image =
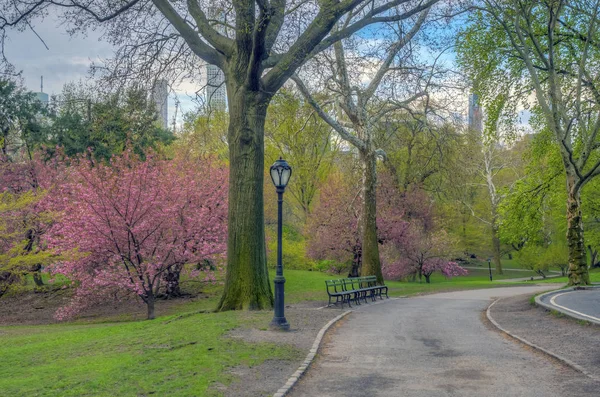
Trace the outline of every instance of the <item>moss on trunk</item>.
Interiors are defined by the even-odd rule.
[[[383,277],[381,267],[377,234],[376,213],[376,187],[377,183],[376,162],[376,156],[374,151],[370,150],[361,151],[360,156],[363,167],[363,193],[362,246],[362,276],[376,276],[379,283],[383,283]]]
[[[583,222],[581,208],[580,190],[576,188],[577,184],[573,177],[567,177],[567,186],[568,190],[567,205],[567,241],[569,253],[569,267],[568,274],[569,280],[568,284],[572,286],[583,285],[590,285],[590,280],[587,265],[585,245],[584,243]]]
[[[227,86],[229,102],[230,121],[228,135],[230,164],[227,263],[227,272],[224,291],[216,311],[237,310],[257,310],[273,308],[273,297],[267,268],[265,243],[263,190],[264,172],[264,127],[266,111],[269,100],[258,92],[249,91],[246,87],[237,85],[229,78]]]

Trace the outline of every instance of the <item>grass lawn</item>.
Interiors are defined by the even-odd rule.
[[[268,359],[299,359],[304,354],[291,347],[265,343],[251,344],[223,337],[227,331],[237,327],[264,328],[272,316],[272,312],[251,312],[199,313],[199,310],[213,308],[218,300],[220,286],[211,286],[206,289],[213,297],[173,306],[173,314],[148,321],[107,323],[103,322],[89,323],[77,322],[57,325],[0,327],[0,395],[13,396],[137,396],[158,395],[181,396],[198,395],[220,395],[209,387],[216,382],[227,384],[233,380],[226,369],[239,365],[257,365]],[[470,275],[447,280],[440,275],[433,275],[431,284],[415,282],[387,282],[392,296],[411,295],[454,290],[506,286],[511,284],[488,280],[487,269],[470,270]],[[341,277],[324,273],[294,270],[286,270],[286,303],[294,303],[306,300],[326,300],[324,280]],[[515,275],[508,272],[504,277],[523,276],[523,271]]]
[[[590,281],[593,283],[600,283],[600,269],[595,268],[597,269],[590,269],[589,271],[590,277]],[[564,283],[564,284],[568,283],[568,278],[566,277],[559,277],[555,278],[552,278],[538,281],[538,282],[549,283]]]
[[[303,353],[289,347],[272,344],[251,344],[222,337],[228,330],[238,327],[257,327],[268,323],[273,314],[269,312],[228,312],[164,317],[151,321],[110,324],[64,325],[17,327],[0,327],[0,358],[0,396],[141,396],[153,395],[162,396],[211,396],[219,393],[206,391],[213,382],[227,384],[233,379],[225,373],[227,368],[242,364],[250,366],[262,363],[265,359],[288,358],[299,358]]]

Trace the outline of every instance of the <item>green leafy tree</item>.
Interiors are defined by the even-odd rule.
[[[383,1],[377,4],[364,0],[329,0],[301,3],[282,0],[242,0],[217,2],[200,0],[178,1],[156,0],[131,0],[127,1],[99,0],[91,2],[43,0],[39,1],[17,0],[0,10],[0,34],[12,27],[23,28],[51,12],[74,32],[96,29],[102,30],[105,38],[118,48],[116,59],[107,66],[109,80],[151,80],[157,75],[168,75],[174,79],[197,77],[199,61],[214,65],[223,71],[227,93],[229,117],[228,136],[230,171],[227,272],[224,291],[217,309],[222,310],[271,308],[273,300],[266,263],[264,220],[264,130],[267,108],[273,96],[307,60],[327,49],[334,43],[363,29],[402,21],[440,1]],[[333,29],[344,15],[348,16],[342,29]]]
[[[494,98],[499,90],[511,89],[513,111],[517,111],[519,101],[527,108],[533,105],[537,130],[546,129],[558,147],[565,177],[566,196],[567,239],[569,250],[569,285],[589,285],[581,203],[581,193],[584,186],[600,174],[600,74],[598,66],[600,59],[600,28],[599,5],[597,1],[579,0],[563,0],[547,2],[514,0],[500,2],[484,0],[477,7],[459,40],[458,49],[461,64],[484,99]]]
[[[48,154],[52,155],[56,147],[61,147],[66,155],[73,156],[85,152],[89,149],[97,159],[109,159],[112,155],[121,153],[128,144],[138,155],[142,156],[147,148],[157,149],[161,146],[167,145],[174,140],[174,136],[171,132],[160,127],[157,121],[158,117],[154,103],[150,100],[146,91],[139,88],[130,88],[124,91],[95,97],[87,89],[67,84],[63,93],[59,99],[52,125],[44,139],[38,143],[47,145]]]
[[[39,141],[44,129],[44,117],[46,110],[35,94],[26,90],[16,82],[11,80],[0,79],[0,155],[11,161],[15,160],[24,155],[31,155],[34,149],[35,142]]]
[[[329,174],[334,164],[334,160],[338,150],[338,146],[332,139],[332,128],[320,118],[308,104],[303,101],[291,91],[283,90],[274,97],[269,107],[265,129],[266,143],[266,158],[269,165],[282,155],[293,167],[293,181],[287,190],[291,196],[295,205],[300,211],[302,220],[306,220],[310,213],[319,190]]]

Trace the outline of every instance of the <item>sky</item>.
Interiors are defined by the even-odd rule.
[[[40,77],[44,75],[44,92],[50,95],[60,94],[65,83],[73,82],[88,79],[90,64],[112,56],[114,49],[110,44],[100,40],[100,32],[89,31],[87,36],[79,35],[72,37],[67,34],[64,27],[59,25],[57,21],[50,18],[43,21],[35,21],[34,28],[47,45],[48,50],[31,29],[20,32],[16,30],[9,31],[5,46],[5,53],[10,62],[14,65],[17,71],[21,71],[26,89],[36,92],[40,92]],[[177,93],[183,111],[190,111],[194,109],[194,103],[184,90]],[[175,113],[175,101],[173,96],[169,98],[169,121]]]

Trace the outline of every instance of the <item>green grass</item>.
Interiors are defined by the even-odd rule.
[[[239,312],[199,314],[180,317],[165,317],[152,321],[111,324],[38,326],[32,327],[0,327],[2,343],[0,347],[0,395],[11,396],[129,396],[152,395],[165,396],[218,395],[208,391],[210,385],[216,382],[227,384],[234,378],[226,373],[228,368],[239,365],[253,366],[267,359],[300,358],[300,352],[287,346],[278,346],[274,344],[251,344],[223,337],[227,331],[240,326],[253,327],[268,323],[272,314],[268,312],[243,313]]]
[[[505,271],[504,275],[500,276],[493,274],[493,282],[489,281],[488,267],[484,269],[469,269],[469,275],[447,279],[439,274],[432,275],[430,285],[424,281],[420,282],[409,282],[387,281],[390,296],[406,296],[447,291],[510,286],[518,283],[499,282],[496,280],[523,277],[528,277],[534,273]],[[344,278],[346,274],[337,275],[324,273],[293,270],[288,270],[284,272],[286,280],[285,288],[286,292],[286,303],[294,303],[305,300],[327,300],[324,281],[339,278]]]
[[[114,319],[97,319],[95,323],[77,322],[57,325],[0,327],[0,395],[13,396],[139,396],[158,395],[181,396],[200,395],[204,396],[219,395],[210,386],[217,382],[228,384],[235,379],[227,370],[238,365],[256,366],[267,359],[300,359],[302,353],[291,347],[272,344],[252,344],[225,337],[227,331],[239,327],[265,329],[272,316],[272,311],[256,312],[198,313],[216,307],[221,285],[202,286],[211,298],[185,301],[171,308],[171,314],[152,321],[122,322],[112,323],[100,322]],[[470,270],[470,275],[447,280],[442,275],[433,275],[431,284],[415,282],[387,282],[391,296],[410,295],[457,290],[507,286],[511,284],[488,280],[487,269]],[[286,304],[309,300],[326,300],[325,280],[344,276],[297,270],[286,270]],[[508,272],[505,277],[514,276]]]
[[[600,281],[600,269],[590,269],[589,273],[590,275],[590,281],[593,283],[599,283]],[[564,283],[564,284],[568,283],[568,278],[566,277],[555,277],[557,278],[552,278],[544,280],[540,280],[539,282],[548,283]]]

